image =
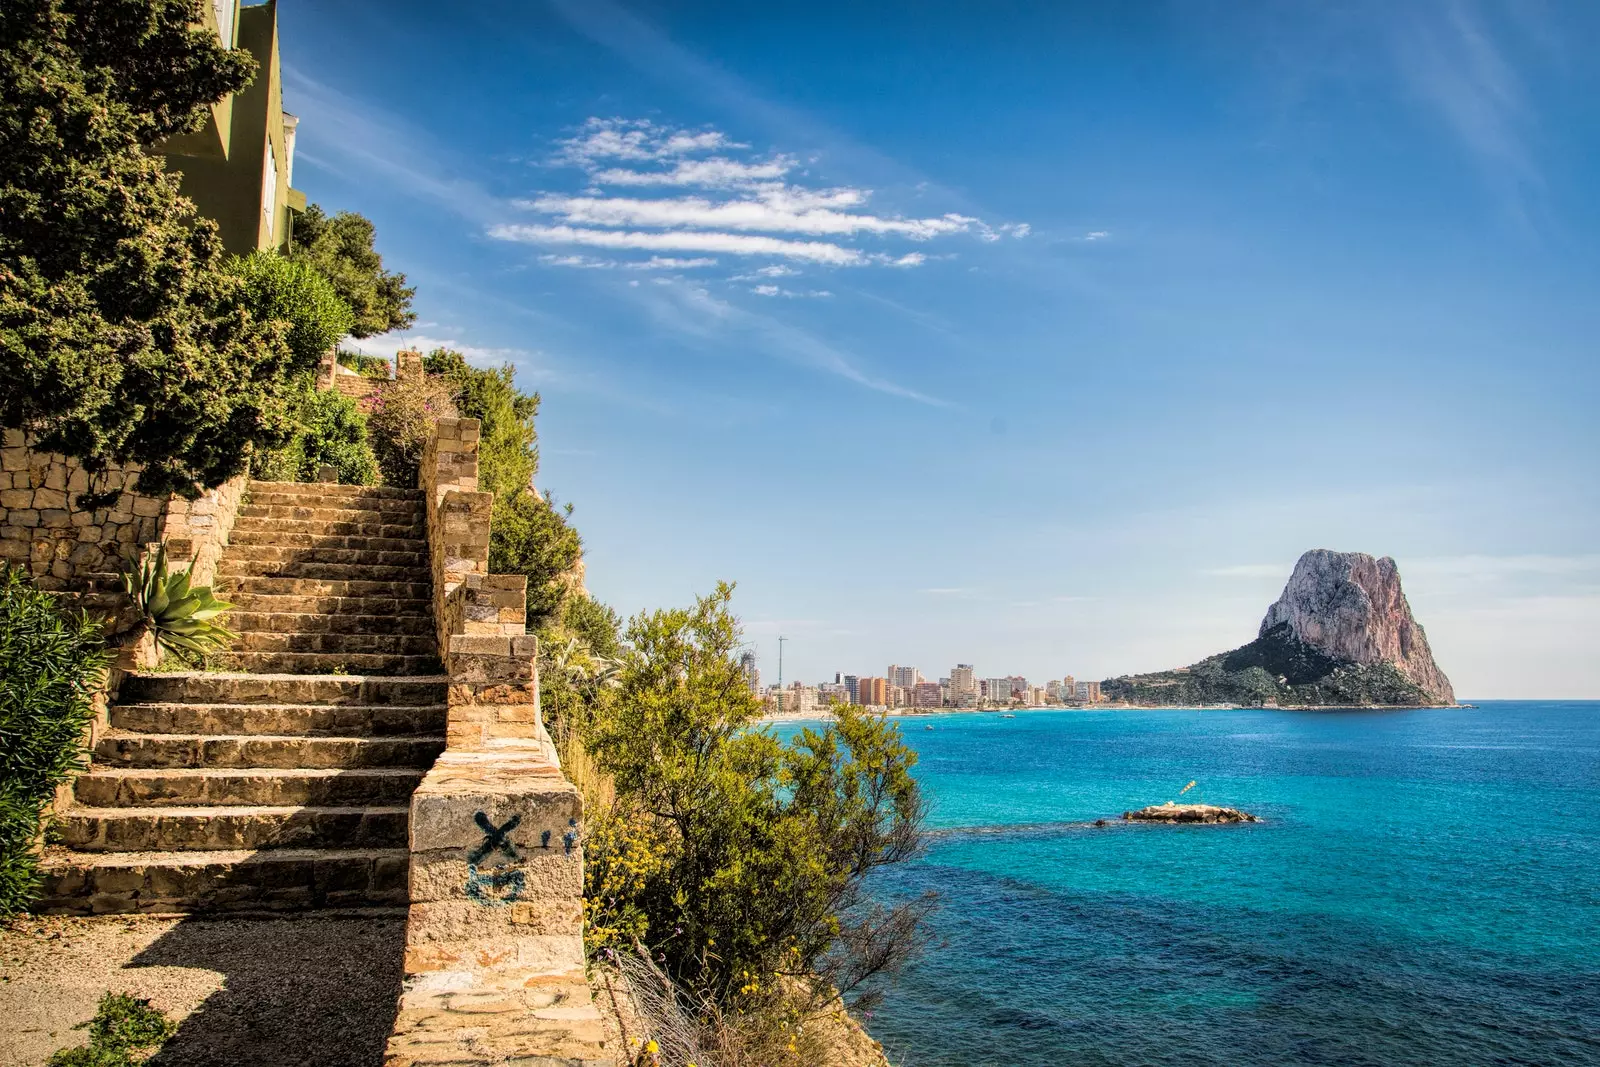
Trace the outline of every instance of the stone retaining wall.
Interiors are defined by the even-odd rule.
[[[491,494],[477,492],[478,420],[442,419],[426,447],[419,481],[426,494],[437,625],[448,679],[447,746],[412,797],[410,828],[411,870],[404,986],[385,1067],[519,1063],[549,1067],[612,1067],[618,1062],[588,989],[582,940],[582,802],[577,789],[564,777],[539,715],[536,638],[525,633],[526,576],[487,573]]]
[[[34,450],[21,431],[7,430],[0,453],[0,560],[29,569],[40,589],[61,592],[103,592],[117,589],[117,576],[126,561],[152,543],[167,541],[169,562],[175,568],[194,563],[194,585],[209,585],[216,563],[227,543],[248,480],[243,474],[191,501],[175,496],[152,497],[137,492],[139,465],[115,466],[92,476],[78,460],[61,454]],[[79,504],[85,493],[101,494],[115,489],[121,492],[109,507],[88,510]]]

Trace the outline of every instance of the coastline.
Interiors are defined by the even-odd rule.
[[[1185,705],[1180,704],[1144,705],[1121,703],[1103,703],[1091,705],[1059,705],[1035,707],[995,708],[949,708],[927,709],[900,708],[884,709],[885,717],[906,718],[920,718],[951,715],[981,715],[1014,716],[1021,713],[1115,711],[1229,711],[1252,710],[1292,712],[1474,709],[1475,704],[1458,702],[1449,704],[1282,705],[1251,705],[1229,704]],[[762,715],[756,722],[765,724],[813,722],[826,722],[834,720],[830,712],[822,710],[814,713],[786,713]]]

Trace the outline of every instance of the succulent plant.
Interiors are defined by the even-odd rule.
[[[192,565],[181,572],[168,574],[166,547],[163,542],[153,556],[129,562],[122,575],[124,587],[158,644],[173,653],[201,656],[225,648],[227,641],[239,636],[213,620],[235,605],[215,598],[210,587],[190,588]]]

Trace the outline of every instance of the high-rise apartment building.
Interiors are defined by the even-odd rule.
[[[895,665],[891,664],[886,673],[889,684],[908,689],[912,688],[923,680],[919,670],[915,667]]]
[[[858,690],[859,680],[858,676],[846,674],[842,676],[842,683],[845,687],[851,703],[856,704],[860,704],[864,702],[859,699],[859,692]]]
[[[740,668],[746,683],[751,693],[758,696],[761,694],[761,680],[755,652],[751,650],[745,650],[740,657]]]
[[[951,704],[958,707],[967,707],[976,703],[979,695],[978,684],[972,664],[957,664],[952,670],[949,684]]]
[[[881,677],[863,677],[858,679],[857,685],[858,693],[858,703],[865,706],[888,706],[888,680]]]
[[[937,682],[918,682],[912,689],[911,705],[918,708],[936,708],[942,706],[942,688]]]

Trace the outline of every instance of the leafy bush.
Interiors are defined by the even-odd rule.
[[[571,504],[562,507],[530,487],[504,500],[497,500],[491,517],[490,572],[527,575],[527,622],[530,630],[540,630],[561,619],[563,607],[574,588],[569,578],[581,557],[582,545],[579,535],[569,521]]]
[[[416,487],[422,452],[434,424],[439,418],[456,417],[457,413],[449,387],[441,380],[426,373],[397,380],[363,402],[366,412],[369,437],[384,484],[406,487]]]
[[[372,222],[354,212],[340,212],[329,217],[317,204],[312,204],[295,220],[293,258],[313,267],[330,281],[338,294],[355,314],[349,333],[359,339],[411,326],[417,317],[409,309],[416,289],[406,287],[404,274],[384,271],[381,256],[374,250],[375,232]]]
[[[585,848],[586,918],[591,950],[625,946],[636,936],[646,943],[674,979],[724,1005],[753,1008],[783,995],[785,979],[816,977],[810,992],[825,1000],[903,962],[920,944],[920,923],[929,903],[915,900],[888,910],[869,907],[862,894],[863,879],[877,867],[905,860],[918,851],[925,808],[911,769],[916,759],[893,723],[850,706],[837,708],[837,721],[823,730],[805,730],[788,745],[752,725],[761,709],[739,672],[740,630],[728,609],[732,587],[722,584],[690,610],[658,611],[631,619],[617,687],[593,711],[583,742],[599,769],[610,776],[614,799],[592,809]]]
[[[369,485],[378,481],[378,466],[369,437],[367,418],[357,401],[334,390],[316,390],[308,378],[301,387],[297,405],[298,432],[283,449],[263,455],[253,466],[253,476],[267,480],[310,481],[317,477],[322,464],[331,464],[337,471],[339,483]]]
[[[153,558],[130,562],[122,575],[124,587],[142,618],[143,625],[153,634],[160,647],[175,654],[203,658],[210,653],[225,649],[227,641],[238,636],[213,620],[232,608],[233,604],[217,599],[209,586],[190,588],[192,566],[177,574],[169,573],[164,541]]]
[[[42,806],[51,799],[55,787],[83,767],[84,732],[94,715],[92,696],[109,664],[100,624],[82,614],[63,611],[54,597],[33,587],[21,570],[0,568],[0,915],[24,909],[37,893],[40,882],[34,846],[39,834]]]
[[[394,362],[383,357],[368,355],[363,353],[340,350],[337,354],[338,363],[356,371],[364,377],[389,381],[393,376]]]
[[[354,315],[328,280],[308,263],[284,257],[272,250],[261,250],[233,260],[230,265],[243,281],[246,304],[258,321],[280,321],[287,324],[285,340],[294,358],[294,371],[313,370],[340,339],[348,333],[354,321]]]
[[[471,367],[460,353],[440,348],[423,357],[425,370],[448,383],[461,416],[480,419],[479,487],[495,496],[491,525],[490,568],[493,573],[525,574],[528,578],[527,626],[547,637],[566,622],[569,602],[584,599],[572,574],[582,555],[582,540],[570,520],[572,505],[561,507],[531,486],[539,465],[535,421],[540,403],[539,393],[525,394],[516,389],[511,365],[490,369]],[[580,607],[574,619],[584,625],[603,622],[603,618]],[[610,644],[615,642],[616,618],[612,612]],[[611,654],[595,646],[598,655]],[[603,627],[592,635],[603,635]]]
[[[525,394],[516,389],[511,365],[491,369],[472,367],[459,352],[440,348],[424,357],[424,369],[443,378],[451,388],[456,407],[463,417],[480,419],[479,462],[479,488],[495,495],[497,504],[531,487],[538,466],[535,421],[540,404],[540,394]]]
[[[95,1017],[88,1023],[79,1026],[90,1030],[89,1046],[59,1050],[51,1056],[45,1067],[128,1067],[143,1062],[177,1032],[177,1025],[147,999],[127,994],[108,993],[101,998]]]

